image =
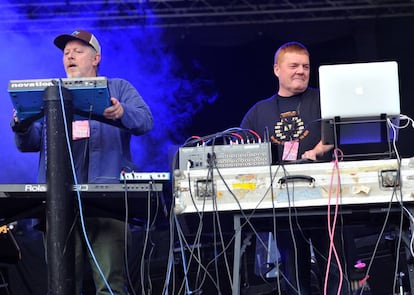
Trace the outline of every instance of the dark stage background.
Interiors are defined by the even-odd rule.
[[[283,13],[279,12],[272,21],[214,22],[198,22],[189,20],[181,24],[161,26],[163,19],[157,19],[156,4],[154,10],[148,9],[138,18],[103,18],[112,7],[105,1],[96,1],[88,6],[87,1],[57,1],[55,6],[46,1],[1,1],[0,38],[2,45],[0,83],[3,90],[0,102],[0,130],[2,146],[0,157],[0,183],[27,183],[36,181],[37,154],[22,154],[16,150],[9,125],[12,114],[12,107],[7,91],[9,80],[16,79],[60,78],[65,76],[62,64],[62,52],[53,45],[53,40],[58,34],[69,33],[78,28],[92,31],[101,42],[103,56],[99,73],[104,76],[124,78],[132,82],[152,109],[155,121],[154,129],[147,135],[133,138],[131,147],[134,159],[142,171],[170,171],[172,167],[172,156],[179,146],[191,135],[207,135],[240,125],[243,116],[256,101],[269,97],[277,91],[277,81],[273,74],[273,54],[282,43],[293,40],[302,42],[309,48],[311,55],[311,86],[318,87],[318,67],[324,64],[392,60],[398,61],[400,77],[401,113],[414,118],[413,82],[414,14],[412,1],[379,1],[381,5],[405,3],[407,8],[394,15],[385,16],[381,13],[369,12],[358,17],[335,16],[327,17],[288,18],[283,22]],[[412,139],[414,132],[412,126],[400,131],[398,146],[402,157],[413,157]],[[152,1],[123,1],[131,12],[144,10],[143,6]],[[313,1],[302,1],[303,6],[293,1],[277,1],[288,6],[300,8]],[[176,1],[186,3],[190,6],[204,1]],[[120,11],[125,7],[115,1]],[[76,5],[84,8],[70,11]],[[226,6],[217,1],[213,5]],[[47,16],[42,20],[41,11]],[[38,236],[34,243],[39,243]],[[372,1],[355,1],[367,3]],[[310,15],[318,13],[314,10]]]
[[[33,22],[29,19],[13,23],[3,19],[0,35],[4,49],[0,59],[2,67],[0,80],[3,90],[3,98],[0,102],[3,110],[0,114],[0,122],[3,146],[0,158],[2,165],[1,183],[31,182],[36,180],[37,154],[21,154],[16,150],[9,124],[12,112],[12,106],[7,92],[8,80],[64,77],[61,51],[53,45],[53,40],[58,34],[71,32],[78,27],[92,30],[101,42],[103,55],[100,72],[103,76],[125,78],[133,83],[150,106],[155,117],[155,127],[149,134],[133,139],[132,148],[134,159],[142,171],[169,171],[171,167],[171,155],[189,136],[210,134],[239,125],[244,114],[257,100],[269,97],[276,92],[277,82],[272,69],[274,51],[284,42],[296,40],[305,44],[311,52],[311,86],[318,87],[318,67],[322,64],[395,60],[399,63],[400,77],[401,112],[411,117],[414,113],[411,85],[414,78],[412,52],[414,37],[410,30],[414,23],[414,15],[398,17],[320,21],[299,21],[281,23],[195,26],[169,28],[133,25],[122,29],[115,23],[109,28],[100,26],[99,17],[86,21],[79,17],[73,19],[72,23],[59,23],[61,27]],[[412,127],[401,131],[399,146],[401,154],[406,157],[413,155],[410,138],[413,134]],[[4,10],[18,18],[22,16],[6,6]]]

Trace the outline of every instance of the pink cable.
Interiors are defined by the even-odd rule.
[[[231,135],[234,135],[232,136],[239,138],[237,139],[241,139],[240,140],[243,144],[243,137],[239,134],[235,133],[231,133]]]
[[[253,130],[251,129],[249,129],[249,132],[256,136],[256,138],[257,138],[259,142],[261,142],[261,138],[260,135]]]
[[[332,256],[332,252],[333,250],[338,266],[340,279],[337,294],[340,294],[343,282],[343,272],[339,257],[334,243],[334,236],[336,223],[337,221],[339,205],[340,187],[337,187],[336,194],[336,199],[334,219],[331,229],[330,208],[333,184],[333,178],[336,170],[337,174],[337,185],[341,184],[340,183],[340,173],[338,164],[338,160],[337,149],[334,152],[335,157],[333,170],[331,176],[330,189],[329,189],[327,214],[328,224],[328,230],[330,241],[329,253],[328,258],[325,276],[324,285],[324,294],[326,295],[327,293],[328,278]]]

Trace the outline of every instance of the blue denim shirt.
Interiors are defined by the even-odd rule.
[[[119,182],[119,176],[122,169],[126,167],[134,167],[130,150],[130,143],[131,135],[141,135],[151,130],[153,126],[153,118],[149,108],[138,92],[128,81],[121,79],[108,79],[108,85],[111,96],[117,98],[123,106],[124,112],[120,121],[124,128],[121,128],[94,120],[89,120],[90,130],[90,137],[88,143],[88,183],[98,183]],[[18,149],[23,152],[40,152],[38,178],[38,183],[46,183],[46,162],[45,143],[46,126],[44,122],[34,122],[25,132],[15,132],[15,142]],[[79,157],[84,157],[83,153],[77,153],[73,155],[75,162],[83,162]],[[76,167],[76,171],[82,168]]]

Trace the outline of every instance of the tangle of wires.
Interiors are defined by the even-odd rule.
[[[199,136],[192,136],[186,140],[182,146],[183,147],[197,146],[204,145],[226,144],[261,143],[262,141],[261,136],[254,131],[249,129],[244,129],[236,127],[234,128],[227,129],[221,132],[216,133],[201,137]]]
[[[196,136],[189,137],[181,147],[212,146],[211,152],[207,156],[205,174],[204,190],[201,194],[207,198],[203,198],[203,205],[197,211],[195,215],[197,219],[195,232],[190,237],[184,233],[179,218],[175,215],[173,221],[177,234],[179,245],[175,247],[176,251],[181,251],[181,257],[183,266],[184,279],[181,285],[172,287],[174,290],[178,288],[177,294],[197,294],[202,292],[204,285],[209,281],[217,291],[219,295],[225,288],[232,287],[232,272],[229,265],[228,256],[228,251],[234,241],[235,236],[233,232],[230,237],[226,236],[222,228],[223,222],[217,206],[216,193],[214,185],[210,186],[209,183],[214,183],[214,178],[221,179],[227,186],[231,194],[232,190],[226,182],[220,172],[214,150],[215,145],[249,144],[262,143],[262,138],[255,131],[241,128],[232,128],[224,131],[202,137]],[[206,242],[201,238],[207,236],[202,233],[206,231],[212,232],[208,235],[212,240],[208,242],[213,248],[211,253],[214,253],[213,257],[207,257],[202,252],[202,247]],[[196,195],[193,191],[191,183],[194,181],[187,164],[187,171],[181,171],[180,176],[183,172],[188,178],[191,200],[195,202]],[[210,215],[203,210],[207,200],[212,202],[213,210]],[[189,277],[191,269],[195,270],[195,280],[190,280]],[[226,276],[220,276],[220,272],[225,270]],[[238,202],[236,195],[232,194],[236,202]],[[173,250],[169,250],[171,254],[170,259],[172,259]],[[164,291],[168,292],[168,282]],[[166,275],[168,280],[172,271]],[[241,204],[239,204],[241,212],[243,212]],[[250,218],[246,216],[247,224]],[[224,268],[220,264],[223,260]],[[200,192],[196,194],[200,196]]]

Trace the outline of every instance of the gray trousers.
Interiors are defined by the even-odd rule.
[[[113,294],[122,295],[127,294],[126,289],[125,260],[124,254],[125,246],[125,223],[116,219],[106,218],[87,218],[85,221],[86,233],[94,255],[105,278],[111,289]],[[85,263],[89,263],[92,269],[92,273],[97,295],[104,295],[111,294],[90,252],[87,247],[80,223],[80,221],[75,239],[75,260],[76,286],[77,294],[81,294]],[[128,239],[130,234],[128,229]]]

